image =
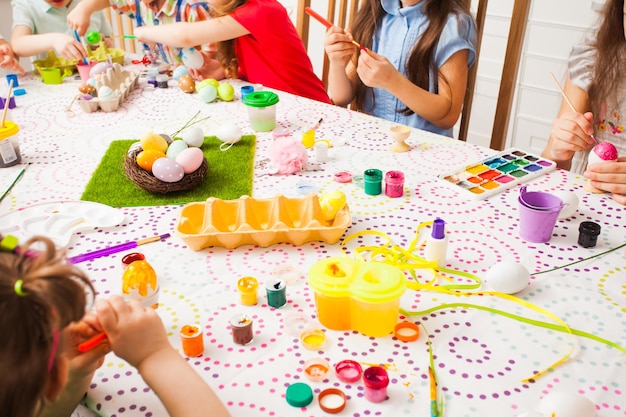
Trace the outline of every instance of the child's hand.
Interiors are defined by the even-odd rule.
[[[327,30],[324,42],[324,48],[330,62],[335,64],[339,64],[343,66],[346,66],[356,51],[356,46],[352,42],[353,39],[351,33],[345,33],[340,27],[332,26]]]
[[[23,75],[25,74],[25,70],[22,68],[11,47],[9,43],[3,42],[5,43],[0,43],[0,68],[16,71]]]
[[[153,308],[143,308],[140,303],[136,301],[126,302],[121,296],[113,296],[107,300],[97,300],[95,306],[99,321],[106,334],[111,347],[114,353],[135,367],[139,366],[145,359],[165,349],[173,349],[169,343],[162,321]]]
[[[79,42],[73,37],[69,35],[62,33],[50,33],[49,36],[53,36],[53,46],[57,53],[64,58],[69,59],[81,59],[87,57],[87,53],[83,45]]]
[[[67,22],[70,28],[77,30],[79,36],[84,36],[88,29],[90,25],[90,15],[88,12],[84,11],[81,3],[79,3],[74,9],[67,14]]]
[[[221,80],[226,78],[225,71],[220,62],[212,57],[212,53],[208,51],[200,51],[204,59],[203,66],[198,69],[194,69],[190,68],[189,71],[190,75],[196,80],[202,80],[212,78],[217,80]]]
[[[106,341],[98,345],[92,349],[84,353],[80,352],[76,346],[82,342],[92,337],[102,331],[94,312],[86,314],[80,322],[72,323],[64,329],[63,338],[64,342],[63,351],[66,356],[70,361],[70,370],[76,378],[86,377],[90,378],[94,371],[102,365],[105,355],[110,352],[110,346]]]
[[[589,165],[583,175],[585,178],[589,179],[592,186],[611,193],[614,200],[621,204],[626,205],[626,156],[622,156],[616,161],[595,163]]]
[[[567,112],[554,120],[552,126],[550,135],[551,139],[550,154],[545,156],[555,161],[568,160],[572,158],[574,153],[584,151],[594,146],[594,141],[589,137],[593,132],[593,127],[591,123],[593,116],[590,112],[584,114],[571,112]]]
[[[400,73],[388,59],[383,56],[373,52],[373,51],[368,50],[360,52],[357,68],[357,73],[359,77],[366,86],[374,88],[378,88],[389,89],[390,85],[393,81],[394,77]]]

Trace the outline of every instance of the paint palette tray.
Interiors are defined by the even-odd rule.
[[[190,203],[183,207],[174,230],[190,248],[197,251],[207,247],[215,246],[233,249],[242,245],[250,244],[267,247],[276,243],[288,242],[298,246],[311,241],[323,241],[330,244],[336,243],[351,224],[351,216],[347,205],[340,209],[333,220],[326,222],[317,194],[311,193],[305,197],[291,198],[280,195],[266,199],[260,199],[244,196],[236,200],[226,200],[210,197],[204,202]]]
[[[518,184],[526,182],[552,171],[556,168],[556,163],[536,155],[514,148],[510,148],[454,171],[439,175],[438,177],[458,190],[463,190],[463,194],[475,200],[481,200],[499,193]]]

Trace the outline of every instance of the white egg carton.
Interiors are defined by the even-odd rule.
[[[84,100],[81,96],[78,100],[79,105],[83,111],[89,113],[97,111],[99,108],[106,112],[113,112],[117,110],[133,89],[137,87],[140,73],[126,70],[118,63],[113,63],[111,68],[107,69],[104,73],[96,76],[96,81],[94,87],[99,92],[101,87],[106,86],[112,89],[115,97],[104,100],[98,97],[94,97],[89,100]]]

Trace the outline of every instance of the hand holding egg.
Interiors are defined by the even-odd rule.
[[[618,158],[618,152],[616,148],[612,143],[608,142],[600,142],[593,147],[589,154],[588,159],[588,165],[605,162],[616,161]],[[588,191],[595,194],[600,194],[608,192],[597,188],[590,185],[588,180],[586,180],[583,185],[583,188]]]

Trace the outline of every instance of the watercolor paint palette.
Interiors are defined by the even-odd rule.
[[[536,155],[514,148],[510,148],[460,169],[438,176],[443,180],[457,189],[464,190],[464,194],[475,200],[481,200],[501,192],[518,184],[526,182],[552,171],[556,168],[556,163]]]

